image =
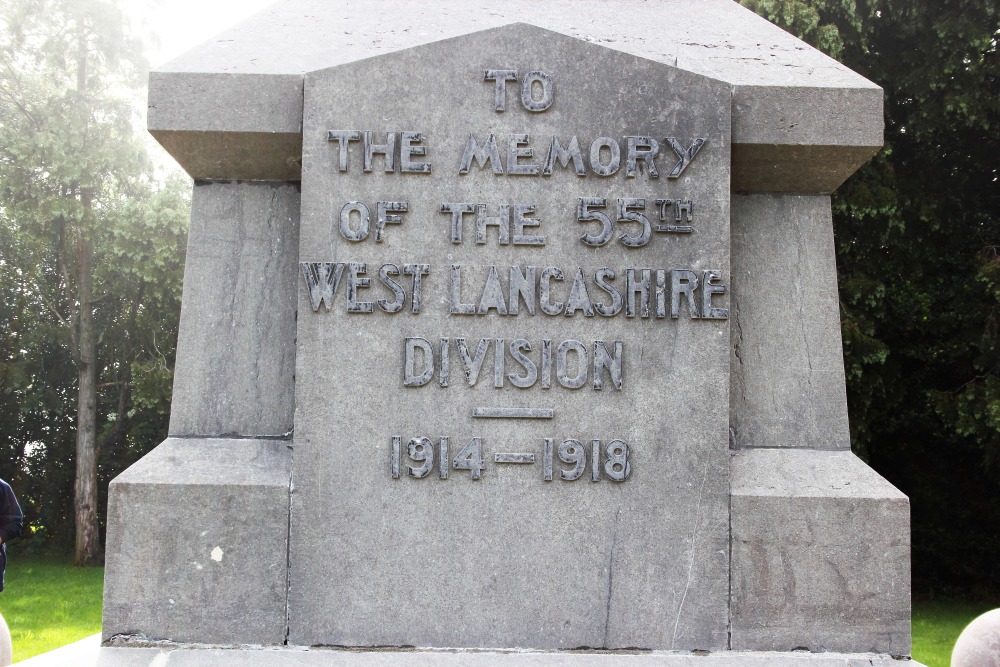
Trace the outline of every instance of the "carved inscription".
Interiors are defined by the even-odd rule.
[[[555,479],[570,482],[587,477],[593,482],[624,482],[631,476],[630,447],[624,441],[616,439],[605,442],[595,438],[588,447],[576,439],[565,439],[560,442],[554,438],[544,438],[540,455],[533,451],[515,452],[495,452],[491,461],[495,464],[518,464],[533,465],[539,460],[542,464],[541,478],[548,483]],[[396,435],[391,437],[390,454],[390,476],[394,479],[401,479],[404,469],[407,477],[418,479],[428,478],[437,463],[438,479],[450,480],[449,470],[469,471],[470,480],[481,480],[489,459],[483,455],[483,436],[471,437],[452,460],[449,455],[450,436],[439,436],[436,447],[433,439],[423,436],[411,438],[403,446],[403,436]]]
[[[727,292],[718,270],[696,272],[688,269],[645,268],[602,269],[586,274],[582,268],[569,270],[548,266],[491,267],[472,286],[460,264],[448,266],[447,293],[448,314],[458,316],[494,315],[531,317],[537,314],[564,317],[678,318],[684,316],[694,319],[728,319],[728,310],[715,302]],[[377,268],[364,263],[303,262],[301,266],[313,311],[342,309],[351,314],[421,312],[423,287],[432,269],[428,264],[386,263]]]
[[[588,266],[559,265],[541,254],[529,254],[527,263],[487,261],[470,266],[464,260],[438,264],[414,256],[388,257],[377,263],[358,261],[302,262],[301,270],[312,311],[330,317],[363,315],[419,318],[428,308],[439,309],[453,322],[472,324],[495,317],[572,324],[576,318],[618,318],[668,325],[677,320],[724,320],[729,317],[723,268],[650,266],[645,248],[698,243],[697,201],[686,195],[683,176],[707,145],[707,138],[646,133],[620,134],[597,128],[590,134],[469,133],[457,155],[441,155],[434,150],[435,136],[419,130],[327,129],[333,167],[339,173],[387,174],[386,179],[426,177],[439,160],[459,179],[536,177],[592,179],[583,194],[557,206],[552,201],[468,200],[460,196],[428,206],[388,192],[334,202],[329,221],[333,233],[345,239],[347,251],[390,246],[406,256],[408,245],[395,243],[413,225],[438,239],[442,248],[481,249],[485,258],[509,251],[542,253],[555,237],[580,245],[580,256],[597,259]],[[550,390],[625,392],[629,373],[642,367],[641,355],[632,356],[632,344],[616,337],[592,340],[531,334],[473,336],[418,329],[399,341],[399,385],[403,391],[471,391],[488,385],[507,394],[511,389],[543,399],[516,407],[483,404],[472,409],[471,420],[554,420],[557,409],[543,403]],[[539,470],[541,480],[625,482],[632,474],[631,445],[621,438],[582,440],[546,437],[525,448],[490,442],[489,434],[459,438],[390,436],[390,478],[449,480],[459,471],[478,481],[492,465]],[[485,102],[497,113],[542,114],[557,107],[557,81],[546,71],[496,67],[481,71]],[[641,178],[654,191],[609,197],[607,183],[617,175],[632,189]]]
[[[423,337],[407,337],[404,342],[403,367],[403,387],[424,387],[436,376],[439,387],[449,387],[454,357],[459,363],[454,363],[456,374],[471,387],[479,382],[484,366],[492,367],[492,373],[487,372],[495,388],[501,389],[507,384],[524,389],[537,386],[545,390],[557,386],[569,389],[578,389],[589,385],[591,378],[593,389],[599,391],[608,388],[622,390],[624,341],[594,341],[591,346],[576,340],[567,340],[555,343],[550,339],[533,342],[520,338],[506,343],[504,339],[480,339],[476,342],[462,338],[441,338],[436,346]]]
[[[525,133],[516,133],[499,138],[491,132],[481,141],[473,134],[469,136],[458,169],[460,175],[468,174],[473,168],[490,169],[496,176],[551,176],[556,168],[568,169],[572,162],[572,169],[578,177],[585,178],[590,174],[601,177],[609,177],[619,173],[622,165],[622,146],[625,146],[625,178],[635,178],[645,171],[652,179],[660,176],[657,160],[663,157],[660,141],[648,136],[626,136],[619,139],[601,135],[583,144],[589,147],[585,153],[581,151],[579,136],[572,136],[565,140],[555,135],[548,139],[543,159],[535,154],[536,143]],[[678,179],[705,144],[706,138],[697,138],[686,146],[677,137],[665,137],[662,142],[671,148],[674,161],[666,175],[668,179]]]

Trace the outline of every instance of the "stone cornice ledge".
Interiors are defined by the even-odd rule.
[[[300,179],[303,76],[309,72],[519,21],[728,82],[733,88],[733,191],[831,193],[883,145],[882,89],[730,0],[620,0],[612,4],[603,0],[509,0],[501,6],[481,0],[283,0],[150,74],[148,126],[151,133],[194,179],[293,181]]]

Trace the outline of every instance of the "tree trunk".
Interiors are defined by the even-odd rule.
[[[83,233],[78,233],[77,243],[78,319],[78,400],[75,493],[74,501],[76,530],[75,563],[79,566],[99,565],[103,560],[98,528],[97,503],[96,390],[96,345],[92,307],[92,250]],[[82,191],[81,199],[85,209],[89,211],[90,204],[89,196]]]
[[[97,517],[97,466],[96,421],[97,412],[96,365],[97,360],[92,301],[92,270],[93,252],[84,227],[89,222],[92,206],[91,190],[84,185],[79,188],[79,198],[84,214],[76,226],[77,274],[77,346],[76,355],[78,367],[78,402],[74,502],[76,533],[74,562],[78,566],[100,565],[103,560]],[[80,92],[86,91],[88,47],[86,38],[81,31],[78,60],[77,87]]]

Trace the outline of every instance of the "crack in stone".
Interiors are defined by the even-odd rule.
[[[290,453],[288,487],[288,510],[287,514],[288,520],[286,531],[286,571],[285,594],[285,627],[283,644],[287,646],[289,643],[290,631],[290,613],[289,606],[291,579],[290,575],[291,563],[291,532],[292,510],[292,496],[294,488],[293,480],[294,466],[294,446],[289,443],[288,448]]]
[[[693,569],[695,562],[698,530],[701,520],[701,514],[705,488],[707,481],[709,464],[706,462],[698,497],[698,503],[696,509],[692,532],[691,544],[689,550],[689,561],[684,589],[677,609],[673,631],[669,648],[674,649],[678,632],[682,611],[691,585]]]
[[[620,505],[616,511],[614,527],[612,533],[612,538],[609,556],[607,597],[606,602],[606,612],[604,638],[603,644],[604,648],[609,648],[609,642],[610,620],[612,600],[614,563],[614,554],[617,541],[621,509]]]

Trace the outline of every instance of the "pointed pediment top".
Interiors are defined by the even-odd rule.
[[[269,74],[300,74],[513,23],[525,23],[738,85],[803,86],[866,88],[874,84],[731,0],[621,0],[611,3],[604,0],[510,0],[500,4],[476,0],[398,0],[387,2],[380,0],[281,0],[256,15],[156,69],[166,72]]]
[[[731,0],[506,0],[501,4],[478,0],[280,0],[266,10],[154,70],[150,76],[148,129],[194,178],[291,181],[301,178],[302,97],[306,74],[502,28],[514,30],[513,38],[529,41],[543,30],[727,84],[732,96],[733,190],[741,192],[831,192],[883,145],[882,90],[873,83]]]

